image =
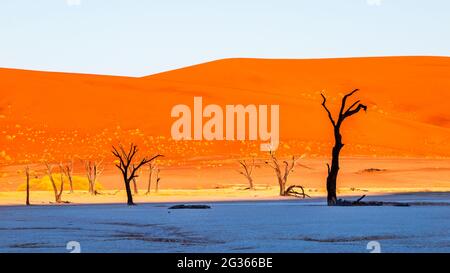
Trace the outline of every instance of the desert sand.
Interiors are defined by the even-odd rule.
[[[202,96],[205,103],[226,104],[280,104],[281,143],[277,153],[280,158],[296,155],[303,155],[296,170],[289,183],[301,184],[314,193],[323,193],[326,173],[325,163],[329,160],[332,143],[331,125],[321,106],[320,92],[327,95],[330,107],[336,112],[343,94],[354,88],[362,89],[356,96],[369,106],[368,111],[347,121],[342,131],[346,145],[342,152],[343,160],[338,187],[364,192],[403,191],[441,191],[450,188],[450,113],[448,109],[450,82],[450,57],[387,57],[380,58],[319,59],[314,60],[225,59],[145,77],[123,77],[5,69],[0,69],[0,88],[2,94],[0,102],[0,191],[16,191],[24,181],[23,170],[25,165],[30,165],[35,175],[41,177],[45,175],[43,161],[56,162],[74,160],[76,173],[82,178],[84,160],[103,160],[105,170],[99,179],[105,190],[122,190],[123,186],[110,151],[112,144],[135,142],[140,146],[142,155],[160,153],[166,156],[157,163],[161,169],[161,187],[165,190],[181,190],[226,188],[246,184],[245,179],[237,174],[236,160],[255,156],[262,162],[267,155],[259,151],[258,142],[196,141],[176,142],[170,139],[170,126],[174,120],[170,116],[170,109],[176,104],[192,104],[193,96]],[[276,193],[276,182],[270,169],[262,167],[255,172],[255,179],[261,187],[275,187],[272,191]],[[138,185],[145,189],[145,169]],[[252,195],[237,191],[231,195]],[[363,172],[370,169],[381,169],[375,172]],[[214,196],[228,195],[217,192]]]
[[[263,166],[254,170],[254,181],[257,190],[245,190],[248,186],[246,179],[237,172],[238,168],[236,163],[227,167],[199,169],[166,169],[161,171],[161,179],[158,193],[155,193],[155,183],[153,179],[150,195],[146,195],[148,170],[144,170],[138,180],[139,193],[135,197],[135,201],[139,203],[177,202],[228,201],[289,200],[293,198],[278,196],[278,185],[272,169]],[[380,159],[358,158],[345,158],[341,161],[342,169],[338,183],[338,195],[343,196],[382,195],[403,192],[450,192],[450,161],[442,159]],[[126,199],[123,182],[118,170],[111,169],[110,171],[100,175],[97,182],[101,187],[100,194],[95,196],[88,194],[87,190],[76,190],[74,194],[69,193],[67,181],[62,200],[75,204],[102,203],[124,203]],[[325,158],[323,159],[301,159],[289,178],[288,184],[303,185],[306,193],[312,197],[326,197],[325,185],[326,175]],[[25,178],[23,173],[13,179],[5,180],[9,182],[7,191],[0,192],[0,205],[19,205],[25,203],[25,193],[24,188]],[[49,204],[55,200],[49,184],[47,191],[31,186],[31,203],[38,205]],[[87,180],[84,175],[82,167],[77,167],[73,173],[81,180]],[[44,176],[44,166],[37,164],[32,167]],[[19,167],[11,166],[12,170]],[[220,169],[220,176],[216,170]]]

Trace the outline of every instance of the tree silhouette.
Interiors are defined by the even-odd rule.
[[[86,175],[88,179],[89,187],[89,193],[92,195],[96,195],[97,193],[96,189],[95,189],[97,178],[103,171],[101,168],[102,161],[99,162],[95,161],[86,161],[85,164]]]
[[[60,180],[60,188],[58,189],[56,185],[56,183],[53,176],[53,166],[46,162],[45,163],[47,169],[47,173],[54,191],[55,198],[55,202],[58,203],[62,203],[61,197],[64,189],[64,176],[62,168],[61,167]]]
[[[29,206],[30,206],[30,169],[28,165],[25,167],[26,181],[26,205]]]
[[[73,160],[71,160],[68,164],[64,166],[63,170],[64,174],[68,177],[70,190],[70,193],[73,193]]]
[[[256,159],[252,158],[251,162],[249,162],[245,160],[239,160],[238,162],[242,168],[244,170],[240,171],[239,169],[239,173],[245,177],[248,181],[250,190],[254,190],[254,187],[252,175],[253,169],[256,167],[255,160]]]
[[[147,190],[146,195],[149,195],[150,194],[152,178],[153,171],[155,168],[154,164],[151,163],[151,161],[148,165],[149,169],[149,174],[148,179]]]
[[[346,109],[346,105],[347,99],[360,89],[354,89],[353,91],[347,94],[343,97],[339,114],[338,119],[335,121],[330,111],[326,105],[326,98],[322,93],[321,95],[323,99],[322,105],[324,109],[325,109],[332,124],[333,125],[334,133],[335,144],[332,150],[332,159],[331,166],[327,164],[328,169],[327,184],[327,201],[329,206],[333,206],[337,204],[336,187],[336,183],[339,170],[339,158],[340,152],[344,145],[342,142],[342,136],[340,130],[342,124],[344,120],[353,115],[358,113],[361,110],[367,111],[367,106],[360,103],[359,99]]]
[[[119,145],[119,149],[112,145],[112,152],[114,156],[118,158],[119,162],[116,166],[121,172],[123,176],[124,181],[127,194],[127,205],[134,205],[130,184],[133,180],[133,179],[137,177],[137,171],[143,166],[149,163],[155,159],[163,155],[157,155],[150,158],[145,157],[139,161],[139,163],[135,163],[136,159],[135,157],[138,152],[137,145],[132,143],[128,152],[124,149],[122,145]]]
[[[138,173],[135,178],[132,179],[133,185],[134,194],[137,195],[138,193],[138,185],[137,187],[138,178],[139,178],[141,174],[141,170],[139,170]]]
[[[159,189],[159,183],[161,179],[159,176],[160,170],[161,169],[157,168],[155,169],[156,175],[156,182],[155,193],[158,193]]]

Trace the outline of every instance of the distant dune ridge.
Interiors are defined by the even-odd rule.
[[[450,57],[382,57],[376,58],[321,59],[311,60],[265,59],[224,59],[140,78],[44,72],[0,68],[0,134],[0,164],[10,164],[36,160],[43,154],[64,154],[68,158],[72,152],[82,153],[83,149],[101,149],[108,155],[111,143],[118,141],[127,141],[126,136],[143,137],[142,143],[152,148],[151,139],[169,139],[172,121],[170,110],[176,104],[192,104],[193,96],[202,96],[205,104],[280,104],[280,136],[282,152],[325,156],[329,154],[332,140],[331,126],[321,106],[320,92],[326,94],[331,108],[336,112],[343,94],[355,88],[362,90],[356,96],[368,105],[368,112],[353,118],[344,125],[344,155],[439,157],[448,157],[450,153]],[[169,148],[161,140],[156,148],[167,155],[181,153],[177,148]],[[232,151],[228,146],[226,152],[240,154],[239,145]],[[197,149],[197,156],[202,156],[201,149]],[[180,147],[190,146],[184,142]]]

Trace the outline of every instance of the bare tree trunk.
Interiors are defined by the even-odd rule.
[[[249,163],[245,160],[242,160],[238,161],[243,170],[244,171],[239,171],[239,173],[246,177],[249,184],[249,189],[252,190],[254,189],[252,174],[253,170],[256,166],[255,163],[255,159],[253,158],[251,163]]]
[[[74,192],[73,187],[73,177],[72,179],[73,171],[73,159],[66,167],[65,169],[67,177],[68,177],[70,189],[70,193],[72,193]]]
[[[61,168],[60,179],[61,180],[60,187],[58,195],[58,202],[61,202],[61,198],[64,188],[64,175],[63,168]]]
[[[356,89],[351,92],[347,94],[343,97],[339,114],[337,121],[335,121],[330,111],[326,105],[326,98],[322,93],[321,95],[323,99],[322,106],[326,111],[331,122],[333,126],[334,134],[335,144],[332,150],[332,159],[331,166],[327,164],[328,171],[327,182],[327,202],[329,206],[333,206],[337,204],[337,197],[336,190],[337,180],[339,169],[339,158],[340,152],[344,145],[342,142],[342,136],[340,133],[340,129],[342,124],[345,119],[357,113],[361,110],[367,111],[367,106],[359,103],[359,100],[354,103],[346,109],[346,102],[348,98],[358,91],[358,89]]]
[[[29,166],[26,166],[25,170],[26,176],[26,205],[29,206],[30,204],[30,177]]]
[[[99,162],[101,163],[96,162],[86,161],[85,164],[86,172],[88,180],[89,186],[89,191],[92,195],[96,195],[97,193],[95,186],[97,179],[98,175],[102,173],[103,169],[100,168],[102,161]]]
[[[339,158],[340,152],[343,146],[342,142],[342,138],[340,134],[340,129],[338,126],[334,131],[335,140],[335,144],[332,150],[332,157],[331,168],[328,164],[327,189],[327,201],[329,205],[335,205],[337,201],[336,189],[338,173],[340,168],[339,165]]]
[[[129,181],[125,183],[127,196],[127,204],[130,205],[135,205],[133,201],[133,196],[131,191],[130,182],[131,181]]]
[[[247,178],[249,183],[249,188],[250,190],[254,190],[254,186],[252,177],[249,177]]]
[[[138,195],[138,187],[137,185],[139,181],[141,174],[141,169],[137,171],[138,174],[132,179],[133,185],[134,194],[137,195]]]
[[[134,194],[136,194],[137,196],[138,192],[137,183],[136,178],[134,178],[132,179],[133,185]]]
[[[54,190],[55,201],[56,203],[60,203],[61,201],[61,196],[58,192],[58,189],[56,185],[55,181],[53,177],[52,169],[52,165],[51,167],[47,162],[45,163],[47,168],[47,173],[51,182],[53,190]]]
[[[61,178],[60,189],[57,188],[56,183],[54,179],[52,169],[54,168],[46,162],[45,163],[47,168],[47,172],[53,188],[55,197],[55,201],[56,203],[60,203],[62,202],[61,199],[64,187],[64,175],[63,171],[62,164],[60,164],[61,169],[60,180]]]
[[[93,187],[92,183],[93,177],[92,171],[93,173],[92,167],[93,169],[91,161],[85,161],[86,177],[87,175],[88,183],[88,190],[90,194],[93,194]]]
[[[285,184],[283,181],[279,181],[280,193],[279,192],[280,196],[284,196],[286,195]]]
[[[150,162],[149,166],[149,170],[148,185],[146,195],[149,195],[151,190],[152,174],[153,170],[153,166]]]
[[[156,184],[155,193],[158,193],[159,187],[160,178],[159,176],[160,170],[158,167],[156,170]]]

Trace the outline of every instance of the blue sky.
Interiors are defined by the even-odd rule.
[[[29,69],[119,75],[141,76],[221,58],[238,57],[277,58],[316,58],[366,56],[412,55],[431,55],[450,56],[450,1],[445,0],[225,0],[8,0],[1,0],[0,5],[0,67],[22,68]]]

